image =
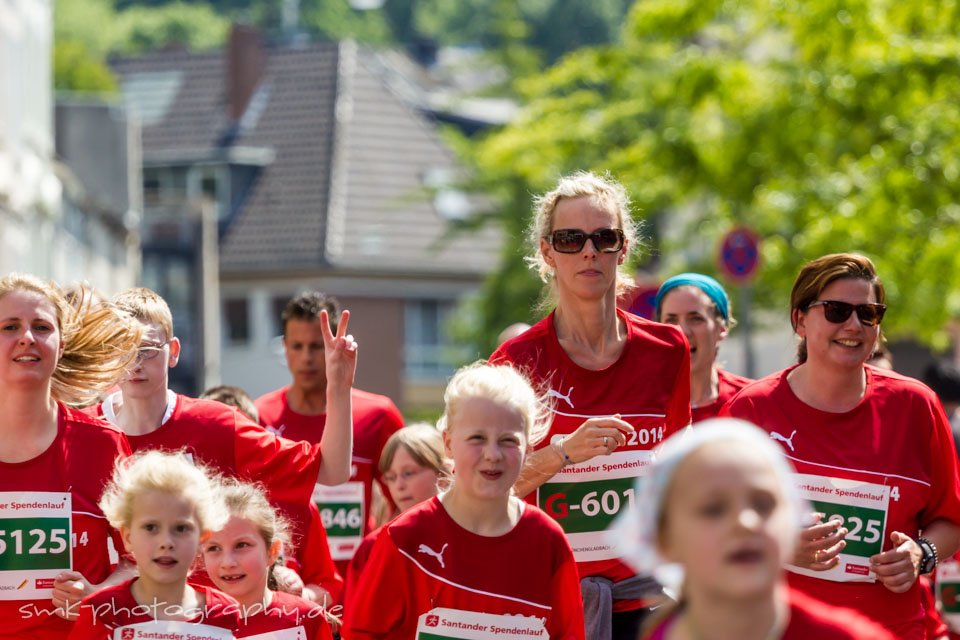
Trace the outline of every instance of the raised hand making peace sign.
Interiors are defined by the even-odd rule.
[[[336,335],[331,330],[329,314],[325,309],[320,312],[320,320],[324,343],[325,367],[328,387],[353,387],[356,368],[358,346],[352,335],[346,333],[351,313],[345,309],[341,314]]]

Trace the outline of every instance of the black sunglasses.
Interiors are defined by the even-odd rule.
[[[607,228],[588,233],[579,229],[562,229],[554,230],[547,238],[555,250],[560,253],[574,254],[581,252],[589,238],[598,252],[607,253],[615,253],[622,249],[625,238],[622,229]]]
[[[838,324],[846,322],[855,309],[860,323],[865,326],[875,326],[881,322],[886,310],[886,305],[877,303],[853,304],[840,301],[823,300],[814,302],[807,306],[808,310],[815,306],[824,306],[824,316],[829,322]]]

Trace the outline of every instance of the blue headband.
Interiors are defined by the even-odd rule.
[[[729,320],[729,299],[722,285],[714,279],[708,276],[696,273],[683,273],[667,279],[660,287],[656,295],[654,303],[656,317],[659,317],[661,304],[664,297],[669,291],[680,286],[687,285],[695,286],[704,292],[716,306],[717,309],[725,320]]]

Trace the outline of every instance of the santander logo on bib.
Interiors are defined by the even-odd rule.
[[[122,640],[133,640],[135,637],[135,630],[131,629],[123,629],[121,635]]]
[[[425,625],[429,627],[437,627],[439,624],[439,616],[435,615],[428,615],[425,621]]]

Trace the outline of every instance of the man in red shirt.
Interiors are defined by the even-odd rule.
[[[256,402],[261,424],[285,438],[316,443],[326,436],[330,410],[328,402],[331,373],[325,363],[321,314],[327,314],[336,332],[346,317],[341,318],[336,300],[319,292],[308,292],[295,297],[289,301],[281,316],[285,356],[292,378],[290,385],[261,396]],[[363,538],[371,529],[370,509],[373,480],[381,481],[378,463],[384,444],[393,433],[404,426],[402,416],[392,401],[387,397],[353,389],[351,393],[354,443],[349,480],[336,487],[316,485],[313,497],[319,508],[330,546],[331,554],[341,574],[346,575],[347,565]],[[383,495],[390,495],[384,487]]]

